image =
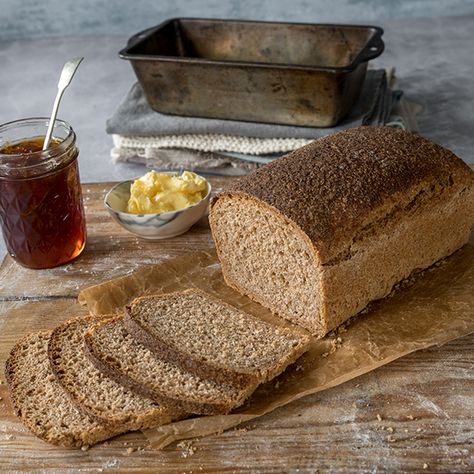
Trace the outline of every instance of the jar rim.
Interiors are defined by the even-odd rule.
[[[71,126],[63,120],[55,119],[52,136],[61,140],[44,150],[24,153],[0,153],[0,179],[28,179],[45,174],[70,161],[72,157],[71,151],[75,150],[76,135]],[[0,149],[9,143],[16,143],[26,140],[45,136],[50,117],[31,117],[0,124]]]
[[[60,155],[64,153],[69,147],[75,144],[76,135],[70,124],[63,120],[56,119],[53,130],[61,129],[65,131],[66,136],[58,143],[50,146],[45,150],[24,153],[2,153],[0,148],[0,170],[8,170],[13,168],[18,171],[31,169],[46,165],[49,162],[56,159]],[[50,120],[50,117],[32,117],[30,118],[20,119],[0,124],[0,138],[3,132],[17,128],[44,124],[45,128],[45,133]],[[31,158],[36,157],[40,160],[32,164],[28,164],[22,165],[19,160],[26,157]],[[24,139],[27,140],[29,137],[25,135]]]

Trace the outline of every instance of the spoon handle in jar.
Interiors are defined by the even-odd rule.
[[[60,78],[58,84],[58,91],[54,101],[53,108],[49,122],[47,131],[42,149],[45,150],[48,148],[57,114],[60,102],[63,94],[65,90],[69,85],[80,63],[82,62],[83,58],[82,57],[76,58],[67,61],[63,67]]]

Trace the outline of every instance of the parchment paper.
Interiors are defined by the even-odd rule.
[[[301,397],[336,386],[414,351],[434,345],[441,345],[452,339],[474,332],[474,242],[471,237],[471,242],[442,263],[418,276],[383,300],[373,303],[369,309],[321,340],[314,339],[308,352],[280,377],[258,388],[246,404],[229,415],[219,416],[196,417],[162,426],[145,432],[153,448],[160,449],[174,441],[219,432],[264,414]],[[145,294],[167,292],[193,287],[199,287],[260,318],[284,325],[288,324],[254,302],[225,286],[217,258],[213,250],[207,252],[191,253],[150,267],[146,267],[132,274],[83,290],[79,296],[80,303],[87,305],[92,314],[118,312],[135,297]]]

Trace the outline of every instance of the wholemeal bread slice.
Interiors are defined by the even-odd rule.
[[[225,280],[227,284],[283,317],[306,328],[314,335],[322,336],[364,308],[371,301],[388,295],[396,284],[414,272],[428,267],[438,260],[448,256],[467,242],[474,222],[474,173],[464,162],[449,151],[416,134],[387,127],[365,126],[340,132],[317,140],[241,178],[211,201],[209,220]]]
[[[96,368],[85,352],[84,339],[84,333],[95,324],[105,319],[104,315],[74,318],[60,325],[54,329],[49,340],[48,351],[53,371],[58,381],[78,407],[102,423],[121,426],[124,431],[143,429],[163,424],[184,416],[183,412],[157,403],[147,398],[141,396],[119,384],[105,375]]]
[[[308,347],[311,338],[300,330],[293,330],[273,325],[258,319],[200,290],[191,289],[186,291],[168,294],[140,297],[133,301],[124,318],[124,323],[129,333],[161,358],[175,363],[184,369],[203,377],[212,379],[218,382],[226,382],[242,386],[252,382],[263,383],[280,374],[287,366],[295,361]]]
[[[255,390],[257,383],[250,383],[241,388],[204,379],[183,370],[177,366],[159,358],[138,342],[126,331],[121,316],[117,318],[99,323],[86,333],[85,340],[91,359],[101,371],[140,394],[164,404],[196,414],[218,414],[227,413],[234,408],[242,404],[247,397]]]
[[[92,445],[122,432],[121,428],[113,428],[100,423],[95,419],[81,412],[71,401],[60,384],[56,380],[51,368],[48,356],[48,343],[50,335],[49,331],[26,335],[14,346],[6,362],[5,375],[9,386],[12,403],[15,411],[27,428],[38,437],[50,443],[67,447],[81,447],[87,445]]]

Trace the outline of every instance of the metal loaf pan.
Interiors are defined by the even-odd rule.
[[[159,112],[171,114],[305,126],[326,127],[334,126],[347,114],[358,97],[365,77],[368,61],[383,53],[382,28],[373,26],[335,25],[200,19],[171,19],[157,26],[134,35],[119,54],[124,59],[130,60],[150,106]]]

